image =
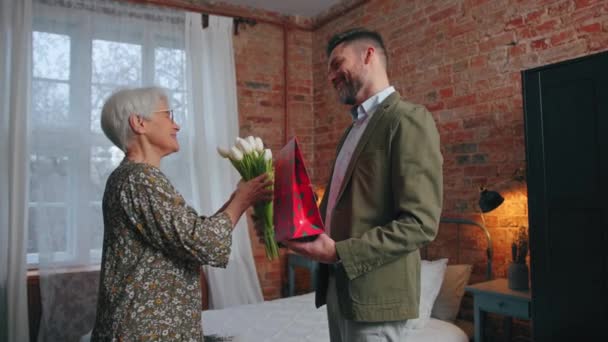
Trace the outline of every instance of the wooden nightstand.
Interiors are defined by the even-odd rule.
[[[474,300],[475,342],[483,342],[483,327],[486,312],[500,314],[505,316],[505,334],[510,341],[511,335],[511,329],[512,317],[531,320],[531,296],[529,290],[521,291],[510,290],[508,287],[507,279],[502,278],[467,286],[465,290],[473,294]]]
[[[294,268],[298,266],[308,268],[310,272],[311,286],[313,290],[316,288],[316,270],[318,266],[318,263],[301,255],[293,253],[288,253],[287,261],[288,265],[288,283],[289,289],[288,295],[291,296],[295,295],[295,272]]]

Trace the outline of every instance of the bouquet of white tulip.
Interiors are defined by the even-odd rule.
[[[219,154],[223,157],[229,159],[244,180],[250,180],[264,173],[268,173],[272,179],[273,175],[273,170],[272,153],[270,149],[264,149],[263,141],[258,137],[249,136],[244,139],[237,136],[235,145],[229,149],[217,148]],[[264,225],[264,237],[266,249],[266,254],[269,260],[272,260],[279,257],[277,242],[275,240],[273,221],[273,206],[271,201],[254,205],[254,212],[256,217],[262,221]]]

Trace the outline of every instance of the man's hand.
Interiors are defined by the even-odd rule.
[[[335,241],[326,234],[322,232],[313,242],[299,242],[296,240],[288,240],[281,242],[286,246],[293,251],[306,257],[323,263],[331,264],[337,262],[337,256],[335,244]]]

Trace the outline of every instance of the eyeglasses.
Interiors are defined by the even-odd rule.
[[[164,110],[158,111],[153,111],[152,114],[155,113],[168,113],[171,120],[171,121],[175,123],[174,116],[174,110],[172,109],[168,109]]]

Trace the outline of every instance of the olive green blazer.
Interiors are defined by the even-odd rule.
[[[353,154],[337,197],[332,219],[331,237],[336,241],[336,248],[341,261],[335,269],[339,307],[346,319],[373,322],[411,319],[418,317],[420,290],[420,248],[434,239],[437,233],[442,203],[443,181],[439,134],[432,116],[425,107],[402,101],[396,91],[385,99],[374,112]],[[329,265],[319,264],[316,303],[317,307],[325,304],[329,271]],[[320,208],[322,217],[325,217],[328,196],[324,196]],[[348,127],[338,146],[339,151],[351,127]],[[331,176],[326,188],[328,195],[331,184]]]

